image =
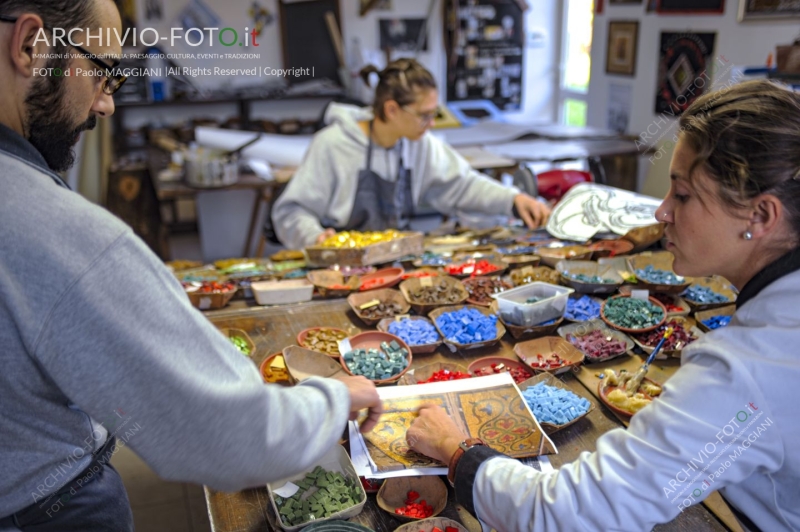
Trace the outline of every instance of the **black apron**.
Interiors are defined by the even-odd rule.
[[[383,179],[371,169],[371,162],[373,146],[372,134],[373,124],[371,120],[369,127],[369,141],[367,153],[366,168],[360,170],[357,177],[358,181],[353,208],[349,219],[345,226],[336,229],[343,230],[366,231],[380,231],[392,228],[404,230],[408,228],[409,217],[413,212],[413,201],[411,187],[411,171],[403,165],[402,155],[399,155],[398,174],[395,182],[390,182]],[[398,141],[398,149],[402,150],[402,144]]]

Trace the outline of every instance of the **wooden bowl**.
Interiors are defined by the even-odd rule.
[[[457,267],[466,263],[468,261],[455,261],[450,265],[444,267],[444,272],[447,274],[460,279],[465,279],[469,277],[484,276],[493,276],[500,275],[507,270],[508,266],[506,263],[498,259],[494,260],[490,260],[486,258],[477,258],[476,261],[484,260],[497,268],[496,270],[489,272],[478,274],[465,273],[467,274],[450,273],[449,266]]]
[[[494,314],[488,308],[471,305],[456,305],[437,308],[429,313],[429,317],[433,322],[442,337],[444,342],[451,350],[462,349],[470,349],[489,346],[498,343],[507,330],[505,328],[500,320],[496,323],[497,334],[494,339],[467,344],[461,344],[456,342],[448,341],[436,322],[436,319],[443,314],[466,308],[470,308],[475,309],[487,316]]]
[[[431,475],[425,475],[416,477],[398,477],[386,479],[378,492],[376,499],[377,503],[380,508],[401,521],[420,521],[420,519],[395,513],[396,508],[404,507],[408,492],[413,490],[421,495],[417,501],[424,500],[433,507],[433,513],[430,517],[435,517],[443,511],[447,502],[447,488],[443,481],[437,476]]]
[[[583,361],[585,357],[584,353],[579,350],[569,342],[558,336],[548,336],[533,340],[517,343],[514,348],[514,352],[521,361],[525,364],[536,374],[544,372],[551,373],[555,375],[567,372],[577,368]],[[551,369],[538,367],[538,354],[546,358],[552,353],[556,353],[566,363],[560,367]]]
[[[408,344],[412,353],[415,355],[429,354],[434,352],[443,343],[440,333],[439,336],[439,340],[435,343],[414,345]],[[388,328],[392,322],[396,321],[396,318],[386,318],[379,321],[377,325],[377,330],[391,334]],[[426,321],[435,327],[435,325],[427,318],[423,316],[406,316],[401,319],[422,320]]]
[[[348,332],[342,329],[331,327],[315,327],[302,330],[297,336],[297,343],[302,347],[320,352],[334,358],[338,358],[340,355],[337,350],[335,353],[314,349],[314,346],[306,344],[306,340],[309,334],[313,331],[330,331],[336,333],[342,333],[345,339],[348,335]]]
[[[546,266],[540,266],[536,267],[524,267],[519,269],[511,270],[510,275],[511,279],[515,286],[521,286],[528,283],[537,281],[546,282],[552,284],[561,284],[560,274],[554,269]]]
[[[395,532],[433,532],[433,530],[438,528],[440,531],[444,531],[448,528],[454,528],[459,532],[469,532],[469,529],[460,523],[451,519],[440,517],[435,517],[416,521],[401,526],[395,529]]]
[[[239,288],[235,285],[232,289],[223,292],[207,293],[200,293],[196,291],[192,291],[186,290],[186,293],[193,306],[201,310],[213,310],[225,307],[233,297]]]
[[[708,310],[723,307],[735,303],[737,297],[737,293],[728,280],[720,276],[707,277],[691,278],[692,282],[690,286],[698,285],[709,289],[720,295],[727,297],[729,300],[718,303],[705,303],[696,301],[689,299],[685,293],[683,297],[694,312]]]
[[[259,366],[259,372],[265,382],[278,384],[286,386],[292,386],[291,376],[288,373],[288,368],[287,371],[287,379],[278,379],[277,377],[273,378],[272,373],[269,367],[274,359],[278,356],[283,356],[283,353],[279,352],[266,357]]]
[[[704,333],[697,327],[697,321],[692,318],[679,316],[667,317],[667,319],[662,327],[672,326],[672,323],[675,322],[681,325],[696,342]],[[663,360],[672,357],[679,358],[683,348],[687,345],[683,345],[676,349],[670,349],[662,348],[655,358]],[[648,355],[654,350],[655,346],[649,346],[640,341],[637,334],[631,334],[630,336],[634,343]]]
[[[552,268],[561,260],[588,260],[592,255],[592,250],[586,246],[574,245],[559,247],[537,247],[537,255],[541,257],[541,263]]]
[[[616,240],[601,240],[591,244],[588,246],[593,252],[592,258],[596,260],[600,258],[613,257],[630,253],[634,248],[633,242],[623,239],[618,239]]]
[[[655,298],[662,302],[667,310],[668,317],[683,316],[687,316],[691,311],[690,305],[680,296],[673,294],[657,293],[651,293],[650,296]],[[637,286],[633,285],[624,285],[619,288],[619,293],[622,295],[630,295],[633,290],[637,289]],[[672,305],[680,308],[680,310],[670,310],[666,305],[665,301],[669,302]]]
[[[357,275],[351,276],[346,280],[344,275],[340,271],[324,270],[315,270],[308,272],[307,278],[314,285],[318,293],[323,297],[345,297],[359,288],[361,281]],[[343,286],[347,288],[330,288],[333,286]]]
[[[309,349],[297,346],[289,346],[283,350],[283,355],[285,360],[287,371],[294,382],[301,382],[311,377],[333,378],[344,374],[339,363],[329,356],[323,353]]]
[[[401,277],[401,280],[404,281],[410,278],[434,277],[442,275],[442,272],[438,269],[430,267],[423,267],[415,269],[411,270],[407,270]]]
[[[634,246],[630,253],[637,253],[649,247],[659,241],[663,237],[664,233],[665,224],[661,223],[657,223],[652,225],[636,228],[627,232],[622,238],[633,243]]]
[[[410,369],[413,355],[411,349],[401,338],[382,331],[368,331],[349,338],[351,349],[366,349],[375,348],[379,349],[382,342],[390,343],[394,341],[407,351],[407,357],[408,363],[403,370],[387,379],[369,379],[376,385],[381,385],[394,383],[398,380]],[[342,369],[349,375],[355,376],[347,366],[344,357],[344,352],[339,360]]]
[[[274,262],[297,261],[305,260],[305,253],[301,250],[288,250],[284,249],[277,252],[270,256],[270,260]]]
[[[448,275],[442,275],[437,277],[427,278],[410,278],[404,281],[400,284],[399,288],[405,299],[410,305],[413,310],[419,314],[426,315],[435,308],[447,305],[454,305],[462,303],[467,299],[469,295],[462,282],[455,278]],[[442,301],[434,303],[422,303],[414,299],[412,293],[428,282],[433,286],[445,285],[449,291],[455,291],[459,293],[458,299],[452,302]]]
[[[199,261],[185,260],[173,260],[166,263],[166,266],[172,269],[173,272],[179,272],[183,270],[193,269],[202,267],[203,263]]]
[[[727,306],[696,312],[694,316],[696,320],[698,329],[708,334],[714,330],[710,329],[702,322],[716,316],[733,316],[736,311],[736,305],[727,305]]]
[[[250,337],[246,332],[240,329],[230,328],[221,328],[220,330],[222,334],[230,339],[237,337],[242,339],[249,349],[249,353],[242,353],[249,357],[253,357],[256,351],[256,345]]]
[[[624,410],[611,403],[608,399],[608,394],[618,387],[614,386],[605,386],[605,379],[599,381],[598,386],[598,398],[611,410],[618,415],[625,418],[629,418],[636,414],[632,411]],[[663,385],[647,377],[644,377],[643,382],[648,382],[663,388]],[[652,400],[656,399],[646,394],[643,394]]]
[[[312,524],[308,526],[305,526],[301,529],[305,532],[373,532],[373,530],[357,523],[340,520],[331,520]],[[367,493],[371,493],[368,490]]]
[[[480,278],[470,278],[464,280],[463,284],[469,296],[466,301],[470,304],[478,306],[490,307],[494,301],[493,298],[485,302],[472,298],[472,285],[478,284],[480,282]],[[493,280],[503,289],[501,291],[509,290],[513,288],[512,285],[498,278]]]
[[[657,324],[645,328],[637,329],[626,328],[618,325],[608,320],[605,315],[605,308],[609,301],[620,298],[631,297],[631,296],[618,295],[607,299],[601,306],[600,317],[609,327],[628,333],[645,333],[656,329],[662,325],[666,321],[667,315],[666,307],[659,301],[653,297],[649,297],[648,300],[653,304],[662,309],[663,316],[661,321]]]
[[[537,384],[542,383],[548,386],[564,389],[584,399],[588,400],[590,405],[588,411],[567,423],[559,425],[541,421],[537,418],[544,432],[549,435],[574,424],[586,416],[593,411],[595,407],[593,402],[590,398],[575,392],[565,386],[561,380],[551,373],[546,372],[537,375],[517,385],[521,393],[528,388]]]
[[[551,335],[563,324],[564,318],[560,318],[553,323],[548,325],[535,325],[527,327],[521,326],[506,322],[503,317],[499,312],[498,302],[494,301],[490,307],[491,311],[498,315],[499,320],[515,340],[526,340]]]
[[[523,255],[504,255],[501,261],[505,262],[510,270],[518,269],[526,266],[537,267],[541,261],[541,256],[530,254],[525,254]]]
[[[392,289],[381,289],[369,291],[353,293],[348,296],[347,300],[356,315],[368,326],[374,326],[385,317],[375,318],[368,318],[364,316],[360,307],[362,305],[376,299],[387,304],[389,302],[398,304],[400,308],[399,314],[407,314],[411,308],[409,304],[399,291]]]
[[[583,297],[588,297],[594,301],[601,308],[604,300],[594,296],[590,296],[585,294],[579,294],[575,293],[570,295],[570,300],[577,300]],[[568,302],[567,309],[565,309],[564,319],[569,322],[576,323],[582,323],[589,320],[578,320],[570,318],[571,315],[568,314],[568,310],[569,300]],[[589,319],[600,319],[599,315],[594,318]]]
[[[454,372],[469,373],[468,368],[458,364],[446,362],[438,362],[415,368],[410,370],[398,380],[398,385],[415,385],[432,377],[434,373],[445,369]]]
[[[690,284],[690,280],[684,278],[685,283],[677,284],[651,283],[643,279],[636,274],[636,270],[645,268],[650,264],[656,269],[673,272],[672,265],[674,261],[674,255],[668,251],[662,251],[660,252],[646,252],[628,258],[629,267],[636,276],[638,283],[637,288],[647,289],[652,292],[658,292],[672,294],[679,294],[685,290]]]
[[[623,279],[612,265],[600,264],[595,261],[571,260],[562,260],[557,263],[555,268],[559,273],[561,277],[561,284],[574,288],[576,292],[584,294],[610,294],[616,292],[623,283]],[[596,283],[581,281],[573,278],[571,275],[578,275],[581,274],[591,277],[597,276],[602,279],[611,281],[606,283]]]
[[[392,287],[399,283],[404,272],[404,268],[384,268],[368,274],[361,276],[361,284],[359,288],[360,291],[368,291]],[[373,285],[367,285],[371,282],[379,281],[383,281]],[[367,288],[364,286],[370,286]]]
[[[481,368],[495,364],[502,364],[509,368],[522,370],[530,374],[529,378],[534,376],[534,372],[525,364],[517,360],[496,356],[490,356],[478,359],[471,362],[468,368],[469,371],[474,377],[483,376],[476,373]]]
[[[580,337],[597,330],[601,331],[604,335],[620,341],[624,343],[626,348],[625,351],[609,356],[601,357],[592,357],[585,353],[584,364],[607,361],[628,354],[635,346],[633,340],[623,332],[612,328],[607,325],[600,318],[583,322],[578,322],[563,326],[558,329],[558,334],[568,342],[570,336]]]

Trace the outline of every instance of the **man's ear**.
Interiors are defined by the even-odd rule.
[[[44,30],[44,23],[38,15],[32,14],[22,14],[14,26],[11,38],[10,59],[16,71],[24,77],[34,77],[34,69],[43,67],[47,62],[45,56],[50,50],[51,38]]]

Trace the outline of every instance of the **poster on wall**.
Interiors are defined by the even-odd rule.
[[[631,85],[614,84],[609,85],[609,95],[607,113],[607,129],[614,131],[620,134],[625,134],[628,129],[630,121],[632,96],[632,89]]]
[[[406,19],[379,19],[380,43],[381,50],[403,51],[405,52],[428,51],[427,39],[427,35],[421,37],[421,33],[426,30],[425,19],[410,18]]]
[[[704,93],[704,89],[711,85],[706,73],[713,51],[716,33],[661,32],[658,80],[655,109],[656,114],[666,113],[675,116],[679,115],[690,106],[692,102]]]
[[[800,3],[795,1],[779,0],[740,0],[739,8],[738,21],[768,19],[781,19],[796,18],[800,17]]]
[[[523,55],[525,34],[523,12],[517,0],[448,0],[445,4],[445,45],[447,57],[447,98],[448,102],[471,100],[489,100],[501,110],[520,110],[523,90]]]

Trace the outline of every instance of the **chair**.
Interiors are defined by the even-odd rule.
[[[557,202],[575,185],[586,182],[594,182],[593,176],[590,172],[574,170],[550,170],[552,171],[542,172],[536,176],[538,193],[543,198]]]

